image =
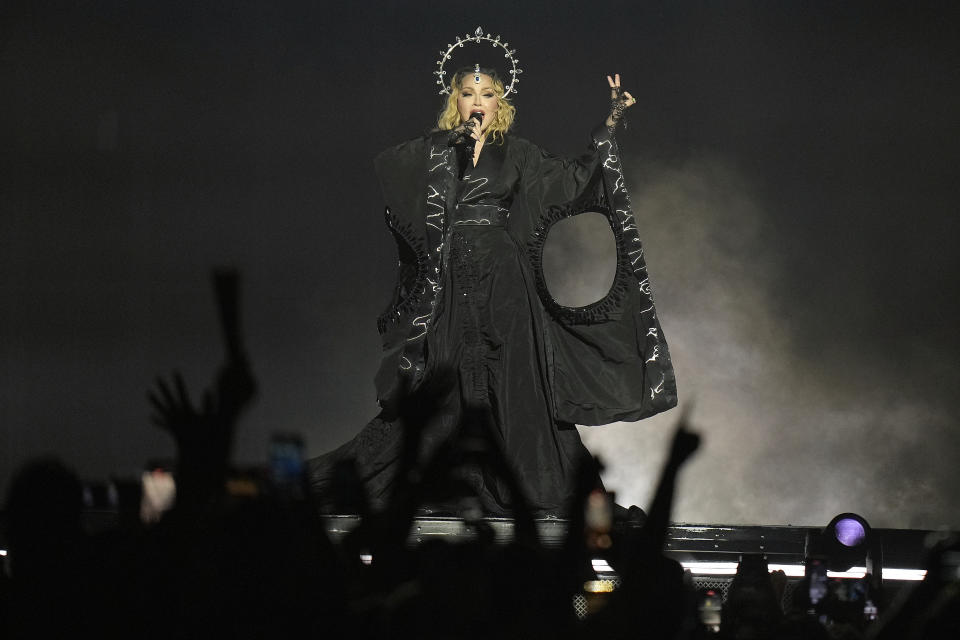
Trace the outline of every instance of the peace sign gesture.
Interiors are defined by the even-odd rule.
[[[625,109],[636,104],[637,100],[628,92],[622,91],[620,75],[615,73],[612,77],[608,74],[607,78],[611,93],[611,109],[606,121],[607,128],[614,128],[623,118]]]

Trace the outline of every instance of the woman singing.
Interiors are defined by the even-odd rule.
[[[330,487],[333,468],[337,460],[354,459],[373,505],[382,505],[389,497],[396,475],[405,419],[394,410],[401,395],[424,387],[441,374],[447,379],[428,428],[421,430],[423,457],[454,435],[465,407],[483,407],[491,417],[494,436],[534,511],[541,516],[561,514],[573,489],[572,471],[585,450],[575,426],[637,420],[677,405],[676,388],[667,345],[657,320],[614,134],[626,108],[637,101],[620,88],[620,75],[608,76],[612,107],[605,121],[593,133],[589,153],[577,159],[558,158],[510,132],[516,108],[506,99],[510,89],[494,69],[475,67],[458,70],[445,86],[449,92],[434,132],[382,152],[375,163],[387,206],[387,222],[398,243],[399,272],[393,300],[378,322],[385,352],[375,383],[383,411],[350,442],[312,462],[314,487],[322,491]],[[564,307],[551,298],[542,271],[542,249],[551,225],[562,219],[590,210],[607,216],[617,243],[617,273],[609,293],[586,307]],[[499,478],[481,468],[466,479],[488,515],[509,514],[511,497]]]

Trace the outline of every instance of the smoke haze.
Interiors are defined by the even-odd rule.
[[[796,284],[808,277],[782,248],[791,241],[770,224],[777,217],[749,179],[729,161],[714,155],[699,155],[675,167],[651,165],[633,173],[634,207],[640,224],[660,316],[677,371],[682,411],[689,404],[694,425],[703,432],[704,446],[683,477],[676,514],[678,521],[756,523],[760,513],[766,521],[818,526],[844,510],[858,512],[876,526],[957,526],[957,500],[940,489],[960,481],[955,461],[960,442],[955,426],[955,405],[952,399],[922,397],[918,383],[930,370],[950,371],[952,362],[947,354],[905,359],[882,341],[839,345],[830,337],[810,343],[797,334],[807,313],[794,311],[797,306],[818,305],[826,327],[848,334],[846,305],[862,303],[860,295],[828,304],[798,295],[789,305],[781,304],[786,292],[803,290]],[[640,423],[580,429],[586,443],[608,466],[606,481],[622,503],[647,505],[677,417],[675,411]]]

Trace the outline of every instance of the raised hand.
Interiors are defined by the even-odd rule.
[[[690,429],[689,416],[692,410],[693,402],[688,402],[684,407],[678,421],[674,437],[672,441],[668,463],[678,466],[682,464],[697,451],[700,445],[701,440],[699,434]]]
[[[152,421],[173,436],[177,447],[177,505],[181,512],[188,512],[209,503],[221,495],[226,477],[236,421],[256,394],[256,383],[243,349],[240,337],[238,275],[233,269],[221,269],[214,272],[214,283],[227,352],[226,362],[219,372],[214,389],[204,393],[201,407],[194,407],[181,375],[175,371],[171,384],[158,377],[154,388],[146,394],[154,410]]]
[[[177,494],[175,511],[179,514],[200,513],[220,495],[224,484],[232,436],[233,422],[219,416],[213,394],[205,392],[201,407],[194,407],[181,375],[175,371],[171,385],[158,377],[154,389],[148,392],[148,398],[154,409],[152,421],[158,426],[171,434],[175,441],[177,450],[176,472]]]
[[[628,92],[623,91],[621,87],[621,80],[619,74],[615,74],[611,78],[608,74],[607,78],[610,89],[611,106],[609,114],[606,121],[606,126],[610,128],[616,127],[618,123],[624,120],[624,115],[625,109],[636,104],[637,100]]]
[[[172,385],[157,377],[154,390],[148,391],[148,399],[155,411],[151,417],[152,422],[172,435],[179,446],[196,437],[198,430],[206,429],[214,414],[213,399],[209,392],[204,394],[202,407],[194,408],[182,376],[179,372],[174,372]]]

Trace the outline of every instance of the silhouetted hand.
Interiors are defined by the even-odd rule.
[[[229,438],[235,420],[255,395],[256,385],[245,359],[237,358],[227,363],[218,376],[216,393],[208,391],[204,393],[201,407],[194,407],[181,374],[174,371],[172,386],[159,377],[156,381],[155,390],[148,392],[148,398],[155,411],[152,417],[154,423],[171,434],[181,449],[223,438]]]
[[[208,392],[204,394],[202,407],[195,408],[190,398],[181,374],[174,371],[172,386],[159,377],[156,379],[155,390],[148,392],[148,398],[155,411],[151,418],[152,422],[172,435],[179,449],[190,445],[190,442],[209,429],[214,421],[214,406],[212,393]]]
[[[696,433],[687,430],[684,424],[681,424],[675,433],[671,447],[670,456],[670,461],[675,464],[679,465],[686,461],[699,447],[700,443],[700,436]]]
[[[172,385],[158,377],[154,390],[148,391],[148,398],[154,409],[153,422],[173,436],[177,447],[177,507],[192,512],[196,508],[201,509],[219,496],[225,482],[236,419],[254,397],[256,386],[245,357],[230,358],[217,377],[216,392],[205,392],[200,407],[194,406],[182,377],[177,371],[173,375]]]
[[[201,407],[194,407],[181,375],[175,371],[171,385],[160,378],[156,379],[155,389],[147,393],[154,410],[153,422],[166,431],[174,438],[177,450],[176,474],[177,490],[175,513],[185,514],[204,513],[212,502],[216,501],[224,485],[232,432],[232,421],[223,419],[216,409],[217,404],[212,393],[205,392]]]

